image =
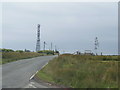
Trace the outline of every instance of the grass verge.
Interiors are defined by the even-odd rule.
[[[34,52],[2,52],[2,56],[1,54],[2,59],[0,60],[0,64],[3,64],[15,61],[23,59],[31,58],[45,55],[43,54],[42,54]]]
[[[59,85],[63,85],[67,87],[78,88],[118,88],[118,56],[95,56],[77,55],[61,55],[57,58],[54,58],[53,60],[49,62],[49,64],[37,73],[36,76],[45,81],[54,83]]]

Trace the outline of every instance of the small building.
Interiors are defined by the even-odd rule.
[[[85,55],[94,55],[91,50],[85,50],[84,56]]]
[[[76,55],[81,55],[81,52],[79,51],[77,51],[72,54]]]

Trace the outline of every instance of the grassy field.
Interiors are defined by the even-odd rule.
[[[2,53],[0,51],[0,66],[2,63]]]
[[[36,76],[37,77],[42,80],[45,81],[53,83],[60,85],[63,85],[67,87],[78,88],[113,88],[117,88],[118,86],[118,56],[98,56],[74,55],[61,55],[57,58],[55,58],[49,62],[49,64],[37,73]]]
[[[42,54],[34,52],[2,52],[2,60],[0,60],[0,64],[4,64],[10,62],[17,61],[17,60],[30,58],[39,56],[43,56],[45,54]]]

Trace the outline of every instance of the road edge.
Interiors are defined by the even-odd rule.
[[[34,83],[35,82],[37,81],[32,81],[37,73],[44,68],[49,62],[49,61],[43,65],[40,69],[39,71],[38,69],[35,73],[35,74],[32,75],[29,79],[29,86],[32,86],[32,88],[39,88],[35,86]],[[48,85],[50,85],[49,83]],[[39,84],[39,83],[38,82],[38,84]]]
[[[33,79],[34,77],[38,72],[39,71],[45,67],[48,63],[49,62],[45,63],[45,65],[43,65],[41,69],[35,72],[35,74],[34,74],[30,77],[29,81]]]

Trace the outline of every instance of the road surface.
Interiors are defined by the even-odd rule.
[[[29,81],[30,78],[36,71],[41,69],[47,62],[57,56],[41,56],[39,57],[28,59],[20,60],[15,62],[9,63],[2,65],[2,88],[24,88],[29,85],[30,82]],[[41,88],[45,88],[46,86],[41,85]]]
[[[2,89],[2,65],[0,65],[0,90]],[[0,57],[0,59],[1,59],[1,58]]]

